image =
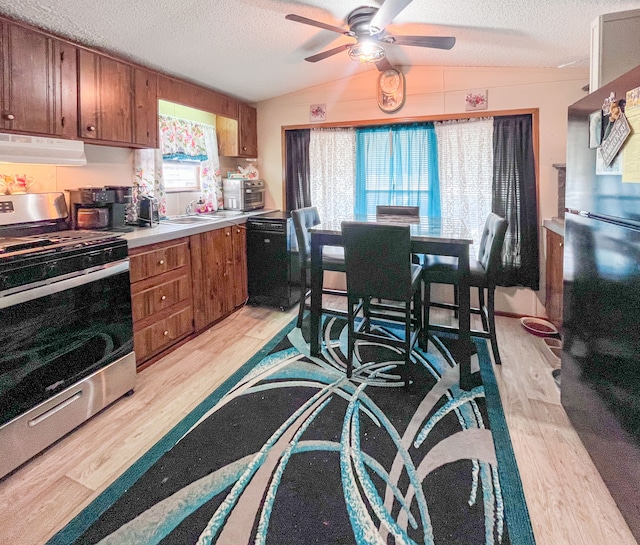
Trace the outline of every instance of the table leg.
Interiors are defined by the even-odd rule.
[[[322,245],[315,241],[312,233],[311,240],[311,262],[310,266],[311,274],[311,302],[310,325],[310,354],[317,357],[320,353],[320,343],[322,311],[322,291],[323,281],[322,258]]]
[[[460,387],[464,390],[470,390],[473,386],[471,378],[471,360],[472,348],[470,332],[470,297],[469,274],[469,263],[468,246],[465,246],[458,259],[459,287],[459,324],[460,358]]]

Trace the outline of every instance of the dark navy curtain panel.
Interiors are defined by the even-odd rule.
[[[285,173],[286,201],[286,209],[288,214],[292,210],[304,207],[311,206],[310,187],[310,168],[309,153],[310,129],[300,129],[298,130],[289,130],[285,131],[286,158]]]
[[[501,116],[494,118],[493,153],[493,161],[494,167],[492,208],[493,212],[507,219],[509,223],[503,250],[503,274],[500,285],[507,286],[521,285],[535,290],[539,290],[539,246],[537,190],[533,138],[532,115]]]
[[[356,187],[355,210],[357,214],[375,215],[376,205],[419,206],[421,215],[435,217],[440,217],[440,199],[437,139],[433,123],[360,128],[356,132]]]

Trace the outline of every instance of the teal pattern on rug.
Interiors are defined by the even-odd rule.
[[[78,543],[139,544],[195,543],[285,545],[314,543],[343,544],[534,545],[533,533],[485,339],[474,339],[477,351],[472,360],[476,385],[471,391],[460,390],[454,338],[443,335],[431,338],[427,352],[417,349],[412,352],[412,384],[406,388],[399,373],[403,352],[376,344],[360,344],[352,380],[345,379],[346,323],[342,318],[324,316],[322,357],[310,358],[305,326],[297,330],[294,320],[109,487],[98,498],[49,541],[49,545]],[[388,335],[402,335],[396,328],[380,328]]]

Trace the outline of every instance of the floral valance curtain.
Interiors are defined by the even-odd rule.
[[[202,124],[186,120],[164,115],[159,115],[159,121],[161,148],[162,155],[164,160],[180,160],[205,161],[208,157],[204,132]]]

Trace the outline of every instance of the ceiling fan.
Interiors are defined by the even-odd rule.
[[[347,21],[348,30],[329,24],[317,21],[294,14],[286,14],[286,19],[325,29],[345,35],[356,40],[354,44],[343,44],[304,59],[309,62],[317,62],[348,49],[351,60],[362,63],[374,63],[382,70],[388,67],[388,61],[382,62],[386,55],[383,45],[389,44],[444,49],[451,49],[456,41],[455,37],[392,35],[387,33],[384,28],[413,0],[386,0],[380,8],[365,6],[358,7],[347,15]]]

